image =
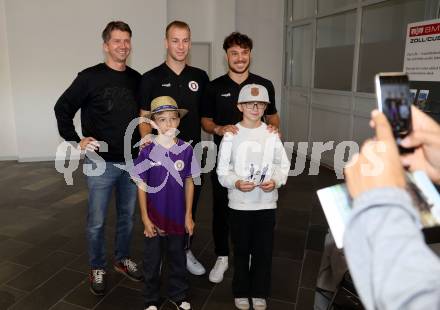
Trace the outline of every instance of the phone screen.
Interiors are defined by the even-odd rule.
[[[376,90],[378,97],[378,104],[379,108],[386,116],[392,128],[397,144],[399,144],[402,139],[411,133],[412,128],[411,115],[411,95],[409,85],[408,76],[404,74],[379,74],[376,78]]]

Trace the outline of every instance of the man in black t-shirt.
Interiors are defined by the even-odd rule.
[[[206,88],[202,106],[202,125],[204,130],[209,133],[214,134],[214,141],[218,148],[223,135],[227,132],[237,133],[238,129],[236,125],[242,119],[242,115],[237,106],[238,96],[241,89],[244,85],[251,84],[256,84],[263,85],[268,91],[270,104],[268,106],[264,118],[270,131],[277,131],[279,127],[279,118],[275,105],[275,93],[273,85],[271,81],[249,72],[251,53],[253,44],[251,39],[246,35],[235,32],[225,38],[223,46],[226,53],[229,69],[227,73],[210,82]],[[223,275],[228,267],[229,243],[228,208],[228,190],[220,185],[215,169],[211,172],[213,191],[213,233],[215,248],[215,252],[218,257],[216,262],[208,277],[211,282],[218,283],[223,280]]]
[[[170,96],[176,101],[179,107],[189,111],[185,118],[182,118],[179,127],[179,138],[187,142],[191,142],[193,147],[201,141],[201,100],[206,85],[209,81],[206,72],[198,68],[193,67],[186,64],[188,55],[191,45],[191,34],[190,29],[187,23],[180,21],[173,21],[167,27],[165,33],[165,44],[167,51],[166,61],[157,67],[145,73],[142,77],[138,97],[138,101],[141,108],[141,114],[151,110],[150,105],[153,99],[160,96]],[[201,275],[206,272],[204,267],[194,256],[189,247],[186,252],[187,256],[187,267],[188,271],[195,275]],[[195,186],[192,210],[194,221],[201,190],[201,184]],[[148,123],[141,123],[140,128],[141,136],[145,139],[151,133],[152,129]]]
[[[130,122],[138,117],[139,109],[135,100],[140,74],[125,64],[131,50],[131,30],[128,24],[120,21],[113,21],[108,24],[102,33],[103,47],[106,57],[105,62],[81,71],[67,90],[61,96],[54,107],[60,135],[67,141],[77,145],[80,150],[87,151],[84,166],[89,190],[87,228],[88,249],[90,270],[90,289],[94,295],[104,295],[106,286],[106,269],[105,224],[113,189],[116,193],[116,212],[117,216],[114,261],[114,269],[135,281],[142,281],[142,275],[135,262],[130,259],[129,250],[133,227],[133,216],[135,209],[137,187],[131,180],[129,173],[116,166],[125,164],[124,147],[124,134]],[[78,109],[81,109],[82,140],[75,129],[73,119]],[[132,139],[132,146],[139,138],[136,131]],[[106,168],[102,173],[95,166]],[[132,148],[134,156],[138,152]],[[103,149],[106,143],[108,150]]]

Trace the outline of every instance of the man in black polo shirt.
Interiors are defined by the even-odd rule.
[[[225,50],[229,68],[228,73],[219,77],[208,84],[206,88],[202,106],[202,124],[203,128],[206,132],[214,134],[214,141],[218,148],[223,135],[227,132],[237,133],[238,129],[235,124],[242,120],[242,115],[237,106],[238,95],[243,86],[251,83],[263,85],[268,90],[270,105],[268,105],[264,118],[268,126],[268,130],[274,131],[278,130],[280,121],[275,105],[275,92],[272,82],[259,76],[249,72],[250,60],[251,52],[253,44],[251,39],[246,35],[236,32],[234,32],[224,39],[223,49]],[[221,186],[216,173],[216,169],[211,173],[213,190],[213,234],[215,246],[215,252],[218,257],[216,262],[209,275],[210,282],[218,283],[223,280],[223,275],[228,267],[229,243],[228,210],[228,194],[227,189]]]
[[[141,114],[150,110],[150,104],[153,99],[160,96],[169,96],[176,100],[180,108],[186,109],[190,112],[181,120],[179,127],[179,138],[187,142],[191,142],[193,148],[201,139],[201,115],[200,110],[202,95],[206,85],[209,81],[208,75],[203,70],[190,66],[186,64],[188,53],[191,46],[190,29],[187,23],[180,21],[173,21],[167,26],[165,34],[165,46],[167,50],[167,54],[166,61],[159,66],[145,73],[142,77],[138,99],[141,110]],[[190,273],[197,275],[201,275],[205,273],[205,269],[194,256],[189,248],[187,251],[187,268]],[[194,220],[201,189],[201,185],[195,185],[193,204],[192,211]],[[149,135],[152,129],[149,124],[145,123],[140,125],[141,136],[144,138]]]

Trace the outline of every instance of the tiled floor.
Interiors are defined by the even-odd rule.
[[[132,282],[110,270],[109,292],[102,298],[91,295],[88,289],[85,229],[87,194],[84,177],[79,172],[75,174],[74,186],[66,186],[62,175],[55,171],[53,162],[35,163],[19,163],[7,161],[0,164],[0,309],[29,310],[51,309],[59,310],[102,309],[108,310],[127,309],[142,309],[141,284]],[[322,167],[319,176],[302,175],[289,178],[288,183],[280,192],[273,261],[272,294],[268,309],[274,310],[313,309],[314,288],[327,225],[315,194],[316,189],[336,183],[335,173]],[[190,278],[192,307],[197,310],[213,310],[234,309],[231,291],[232,268],[230,267],[223,282],[215,285],[209,282],[206,276]],[[207,183],[203,191],[196,224],[197,234],[193,246],[194,253],[208,269],[212,267],[215,259],[211,234],[211,188]],[[132,256],[139,261],[142,254],[142,235],[141,224],[137,216]],[[114,208],[111,208],[107,228],[108,252],[110,261],[114,232]],[[173,309],[168,303],[161,309]]]

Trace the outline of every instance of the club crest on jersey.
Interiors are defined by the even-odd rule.
[[[184,165],[185,166],[183,161],[181,160],[177,160],[174,164],[175,169],[178,171],[182,171],[184,169]]]
[[[194,92],[198,91],[199,87],[198,83],[195,81],[190,81],[188,85],[189,89]]]

